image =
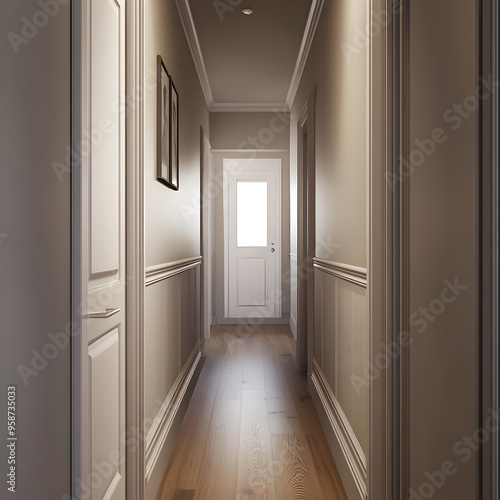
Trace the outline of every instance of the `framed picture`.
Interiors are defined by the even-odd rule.
[[[171,183],[175,186],[175,190],[179,188],[179,136],[178,132],[179,128],[179,103],[178,94],[173,82],[170,78],[170,94],[171,98],[170,117],[171,121],[170,130],[170,154],[171,162],[170,160],[171,172]]]
[[[157,58],[157,179],[164,184],[173,189],[179,189],[172,182],[171,155],[171,79],[168,73],[160,55]]]

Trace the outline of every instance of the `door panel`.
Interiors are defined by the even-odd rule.
[[[238,307],[266,306],[266,259],[251,259],[245,258],[243,259],[238,259],[237,283],[238,297]]]
[[[89,345],[89,355],[91,387],[91,415],[93,472],[99,474],[100,478],[94,483],[93,494],[94,499],[115,499],[123,498],[124,472],[125,462],[119,453],[122,425],[116,425],[121,419],[121,403],[120,399],[122,380],[121,359],[123,359],[123,342],[121,341],[119,329],[115,328],[110,332]]]
[[[80,277],[82,304],[77,314],[81,313],[81,335],[77,336],[80,366],[75,378],[79,378],[81,386],[75,390],[75,425],[80,425],[79,442],[75,449],[74,462],[79,465],[73,481],[74,496],[79,499],[80,491],[94,500],[124,500],[126,485],[125,413],[126,409],[125,362],[126,350],[125,299],[126,283],[125,254],[125,107],[117,105],[125,94],[125,0],[84,0],[82,4],[81,133],[73,147],[81,150],[81,170],[75,170],[75,175],[81,175],[81,273]]]
[[[113,0],[94,0],[92,4],[91,59],[91,127],[89,140],[92,146],[90,166],[91,170],[91,237],[89,243],[91,247],[92,274],[117,270],[119,266],[119,206],[120,148],[120,114],[114,111],[112,105],[119,100],[121,70],[120,57],[121,46],[120,31],[120,4]]]
[[[244,160],[224,159],[224,171],[226,178],[224,193],[225,227],[225,250],[226,276],[225,281],[226,317],[243,318],[257,317],[274,318],[281,316],[281,280],[280,273],[281,265],[281,159],[262,159]]]

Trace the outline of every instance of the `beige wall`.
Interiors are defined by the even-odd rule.
[[[354,2],[346,0],[326,0],[322,14],[291,113],[290,147],[291,197],[291,253],[297,253],[297,121],[308,98],[316,87],[315,125],[316,129],[315,145],[316,243],[315,256],[334,262],[366,268],[367,262],[367,158],[367,121],[366,80],[367,52],[363,49],[348,61],[340,44],[352,41],[357,29],[366,26],[367,2]],[[368,453],[369,393],[367,386],[357,389],[350,378],[354,375],[362,377],[365,360],[369,358],[368,295],[366,288],[317,269],[314,274],[315,282],[315,344],[314,359],[327,385],[326,391],[332,394],[331,404],[341,409],[343,416],[338,418],[346,425],[351,455],[359,444],[358,459],[364,461]],[[332,422],[325,418],[323,422],[349,498],[361,498],[334,430]],[[295,297],[292,306],[292,317],[296,317]],[[292,259],[292,272],[295,273],[295,263]]]
[[[351,2],[344,0],[326,0],[311,50],[291,112],[291,172],[296,176],[296,123],[304,105],[316,85],[316,203],[317,207],[316,222],[317,238],[330,238],[339,245],[331,260],[366,268],[367,233],[366,228],[366,104],[366,50],[362,49],[349,60],[344,55],[340,44],[352,40],[355,33],[354,29],[366,25],[366,2]]]
[[[70,321],[70,181],[69,169],[61,171],[61,182],[51,166],[55,160],[66,166],[67,147],[70,143],[70,4],[60,6],[59,12],[34,34],[14,51],[7,37],[9,33],[21,35],[24,15],[30,22],[41,9],[36,2],[25,0],[0,2],[0,58],[3,68],[0,83],[0,163],[0,379],[2,383],[2,396],[0,400],[0,422],[2,438],[1,485],[3,498],[58,498],[70,493],[70,464],[71,382],[69,338],[64,332]],[[17,387],[17,486],[15,494],[7,491],[7,451],[6,447],[7,415],[7,388],[10,384]],[[63,347],[54,349],[54,342],[48,335],[59,334]],[[25,384],[18,370],[21,364],[25,367]]]
[[[145,55],[146,77],[145,126],[146,258],[146,267],[200,255],[200,221],[195,212],[199,209],[199,204],[196,200],[200,190],[200,126],[209,131],[209,117],[207,108],[174,0],[146,0],[145,5]],[[161,55],[167,69],[173,80],[179,95],[179,125],[180,169],[179,178],[180,188],[177,192],[167,188],[156,180],[156,88],[151,83],[156,77],[156,61],[157,53]]]
[[[464,111],[470,116],[460,118],[453,106],[472,105],[467,96],[474,96],[476,85],[477,52],[475,3],[467,0],[443,1],[422,0],[411,4],[410,137],[413,151],[419,150],[415,140],[425,141],[429,152],[421,165],[418,153],[411,156],[416,166],[406,181],[410,183],[411,299],[412,326],[410,403],[411,417],[410,449],[411,485],[418,493],[430,491],[422,484],[430,482],[423,474],[438,471],[444,462],[451,459],[457,470],[433,496],[437,500],[476,498],[477,455],[469,450],[470,456],[465,452],[464,437],[471,436],[477,427],[478,384],[477,265],[477,189],[477,113]],[[465,290],[445,292],[444,297],[455,300],[448,304],[442,301],[442,292],[447,286],[444,280],[456,280]],[[446,135],[444,142],[431,144],[432,132],[439,127]]]
[[[263,112],[210,112],[210,140],[213,150],[222,149],[289,149],[289,113],[278,110],[277,109],[275,113]]]
[[[209,130],[209,115],[174,0],[145,0],[145,90],[145,243],[146,269],[156,266],[167,268],[171,262],[200,256],[200,218],[199,203],[200,181],[200,125]],[[175,391],[183,379],[181,373],[200,336],[200,271],[198,267],[147,285],[145,292],[145,417],[152,420],[157,414],[161,404],[170,405]],[[156,180],[156,54],[161,55],[179,95],[179,181],[180,189],[174,192]],[[147,458],[146,468],[152,471],[146,486],[146,499],[154,499],[174,441],[185,404],[182,405],[157,459]],[[161,426],[148,437],[152,443],[161,441]]]
[[[289,193],[289,114],[278,111],[274,113],[263,113],[255,112],[239,113],[235,112],[227,113],[210,113],[210,141],[213,151],[213,172],[214,196],[210,199],[213,204],[214,222],[214,286],[213,315],[220,319],[224,318],[224,230],[223,207],[223,187],[222,176],[224,158],[278,158],[282,160],[282,212],[281,216],[282,232],[282,290],[284,301],[282,305],[282,317],[288,317],[290,310],[290,272],[289,255],[290,249],[289,222],[289,208],[290,204]],[[259,150],[262,149],[269,149],[268,153]],[[245,151],[256,149],[260,151]],[[220,151],[225,149],[234,151]]]

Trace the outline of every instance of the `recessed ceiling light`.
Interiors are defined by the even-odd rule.
[[[242,10],[242,13],[246,15],[250,15],[254,13],[253,9],[249,8],[246,8]]]

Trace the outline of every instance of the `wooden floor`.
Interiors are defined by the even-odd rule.
[[[251,499],[300,500],[348,500],[312,401],[306,389],[306,379],[296,372],[293,337],[288,326],[252,326],[218,326],[213,329],[205,352],[206,357],[202,371],[187,411],[157,496],[157,500],[185,499],[216,500]]]

